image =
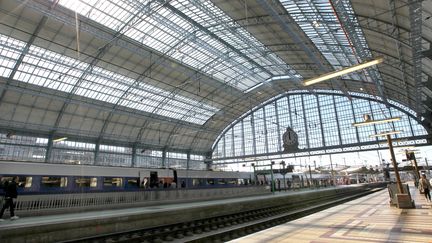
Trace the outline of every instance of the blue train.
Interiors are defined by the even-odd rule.
[[[20,176],[19,189],[19,194],[40,194],[63,193],[102,192],[125,191],[154,190],[172,190],[184,188],[191,189],[249,186],[253,177],[253,173],[240,172],[203,171],[193,170],[157,169],[131,168],[82,165],[54,164],[42,163],[7,161],[0,161],[0,185],[3,185],[5,181],[11,180],[14,175]]]

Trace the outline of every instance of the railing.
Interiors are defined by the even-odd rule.
[[[64,213],[66,208],[68,213],[95,210],[118,208],[122,208],[134,206],[141,206],[166,204],[184,202],[208,200],[245,196],[262,195],[271,192],[263,186],[252,187],[217,188],[213,189],[198,189],[190,190],[186,189],[170,190],[123,192],[89,193],[59,194],[35,195],[23,195],[18,197],[16,208],[17,214],[22,215],[44,215],[49,214]]]

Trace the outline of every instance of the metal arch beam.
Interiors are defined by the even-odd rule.
[[[114,41],[122,35],[124,31],[128,29],[130,25],[134,22],[138,20],[144,15],[151,12],[145,9],[150,9],[152,3],[157,0],[153,0],[147,4],[142,7],[143,12],[138,11],[114,34],[108,38],[108,42],[102,47],[98,51],[96,55],[78,80],[75,84],[71,91],[68,95],[60,110],[58,115],[52,132],[55,133],[56,129],[57,130],[64,113],[74,94],[76,90],[82,82],[87,75],[92,72],[93,67],[95,66],[100,59],[114,43]],[[45,14],[44,17],[46,22],[47,16],[52,16],[58,19],[62,20],[63,23],[70,25],[76,25],[72,21],[60,16],[53,12],[51,6],[47,11],[44,5],[39,4],[32,1],[32,3],[30,7]],[[105,34],[104,39],[108,37]]]
[[[358,17],[362,17],[366,20],[371,20],[375,22],[379,25],[384,25],[388,26],[388,28],[378,29],[371,26],[369,21],[365,21],[366,25],[361,23],[364,22],[359,20],[361,29],[365,29],[383,35],[384,35],[395,40],[395,41],[399,41],[402,44],[407,47],[410,47],[409,39],[402,39],[402,36],[399,36],[399,39],[396,38],[394,33],[392,33],[392,31],[398,29],[396,30],[400,33],[398,34],[401,35],[401,30],[406,33],[410,34],[411,31],[397,24],[393,24],[381,19],[358,15]]]
[[[55,19],[67,25],[75,25],[74,19],[57,11],[49,11],[47,7],[44,4],[32,1],[29,1],[26,6],[36,10],[51,18]],[[90,33],[103,40],[110,42],[112,39],[113,34],[110,34],[109,31],[104,31],[97,28],[92,25],[82,22],[80,26],[81,26],[81,30]],[[135,42],[130,40],[126,38],[126,39],[120,37],[115,43],[118,46],[122,47],[131,51],[139,54],[143,56],[148,55],[148,52],[144,51],[144,49],[136,44]],[[188,72],[192,72],[192,70],[187,70]],[[197,71],[193,71],[194,74]]]
[[[300,150],[298,151],[299,155],[289,156],[281,157],[280,159],[288,158],[289,159],[308,156],[314,156],[334,154],[347,153],[352,152],[375,151],[382,148],[373,147],[361,149],[362,146],[378,145],[379,147],[379,142],[374,141],[372,142],[363,142],[356,144],[346,144],[333,146],[329,146],[318,148]],[[227,157],[222,158],[212,159],[212,162],[224,160],[241,160],[247,162],[251,162],[256,161],[257,158],[267,159],[269,156],[286,155],[286,152],[274,152],[267,154],[255,154],[243,156]],[[430,137],[426,135],[421,136],[417,136],[411,138],[414,140],[425,140],[429,141]],[[233,162],[214,163],[216,164],[214,165],[233,164],[240,163],[237,161]],[[316,151],[324,151],[329,149],[329,152],[315,153],[310,153]],[[356,147],[359,149],[342,150],[345,148],[353,148]],[[426,146],[429,144],[425,143],[426,144],[419,144],[415,146]],[[308,155],[302,154],[304,153],[308,153]],[[244,160],[248,158],[251,160]],[[401,139],[406,139],[405,137]],[[333,151],[338,150],[340,151]]]
[[[272,100],[263,104],[259,107],[253,110],[245,116],[247,116],[252,115],[255,111],[261,108],[274,102],[279,99],[283,98],[286,96],[281,96],[276,99],[272,99]],[[393,108],[400,111],[410,117],[415,119],[416,117],[410,113],[397,106],[390,104],[389,103],[389,107]],[[383,104],[386,104],[382,101],[378,100],[372,98],[364,97],[353,95],[353,98],[367,100]],[[225,129],[225,132],[229,132],[229,130],[233,128],[236,124],[235,122]],[[233,157],[225,158],[222,159],[230,159],[243,157],[247,157],[256,156],[254,155],[249,155],[247,156]],[[337,96],[344,96],[340,94],[336,94],[322,93],[324,95],[330,95],[334,97]],[[305,92],[301,92],[299,93],[295,93],[291,95],[302,95],[309,94]],[[215,145],[225,136],[220,136],[218,140],[214,143]],[[338,147],[342,147],[340,146],[330,146],[331,148]],[[277,154],[281,154],[277,152],[276,153],[272,153],[269,155]],[[352,103],[353,102],[350,102],[350,107]],[[317,94],[322,94],[318,92]],[[214,150],[214,147],[211,149]],[[350,145],[346,145],[346,147],[348,146]],[[237,121],[240,122],[241,120]],[[221,159],[216,159],[219,160]]]
[[[239,50],[234,47],[230,44],[223,40],[203,26],[195,21],[191,18],[168,3],[164,6],[179,16],[198,28],[200,30],[217,40],[225,46],[227,47],[234,52],[241,56],[249,62],[269,75],[272,76],[272,73],[260,65],[252,59],[245,55]]]
[[[93,69],[101,59],[114,44],[116,39],[120,38],[124,32],[128,31],[129,28],[137,23],[137,22],[142,21],[142,17],[146,15],[148,16],[153,13],[150,11],[152,3],[157,2],[156,0],[153,0],[144,5],[141,6],[142,8],[129,18],[129,20],[113,35],[111,40],[98,49],[96,56],[94,56],[91,62],[86,69],[79,78],[68,95],[60,110],[55,123],[52,133],[54,134],[58,128],[60,124],[62,118],[72,98],[76,91],[87,76],[92,73]]]
[[[44,15],[41,20],[39,22],[32,34],[30,38],[27,42],[24,48],[16,62],[14,66],[12,71],[7,79],[6,83],[2,89],[0,95],[0,103],[3,101],[4,97],[9,86],[15,75],[25,56],[28,52],[30,48],[37,36],[40,31],[45,24],[48,18]]]
[[[45,15],[62,23],[69,26],[75,26],[75,19],[68,15],[62,12],[57,11],[54,9],[51,11],[45,4],[38,2],[34,1],[22,0],[15,0],[20,2],[26,6]],[[80,31],[84,31],[93,35],[99,39],[107,42],[107,43],[111,42],[115,33],[105,29],[101,29],[100,27],[94,27],[99,25],[97,24],[89,24],[85,22],[80,22]],[[114,45],[119,46],[139,55],[144,57],[148,55],[148,51],[137,44],[137,43],[126,38],[124,39],[120,37],[116,41]],[[61,6],[56,6],[56,8],[61,8]]]
[[[62,23],[69,26],[75,26],[75,19],[64,13],[63,11],[68,12],[68,9],[62,9],[62,12],[58,11],[54,9],[51,11],[45,4],[38,2],[34,1],[20,0],[16,0],[30,8]],[[80,23],[80,30],[91,34],[97,38],[108,43],[112,41],[115,32],[103,28],[97,23],[93,23],[89,24],[84,21]],[[152,51],[143,47],[140,43],[129,38],[124,36],[120,36],[115,40],[115,45],[125,49],[142,57],[146,57],[152,53]],[[186,67],[182,67],[186,70],[185,71],[193,75],[196,71]],[[60,6],[56,6],[56,8],[63,8]],[[203,75],[208,77],[205,73]],[[156,1],[161,1],[159,0],[153,0]]]
[[[355,49],[357,53],[363,61],[367,60],[372,56],[364,50],[362,45],[362,41],[355,28],[355,25],[348,14],[345,8],[343,1],[330,0],[330,4],[334,7],[338,15],[342,17],[338,17],[342,26],[346,31],[349,38]],[[379,82],[379,76],[376,69],[369,69],[365,72],[367,72],[375,84],[378,91],[387,106],[389,105],[387,101],[386,95],[381,84]]]
[[[164,57],[166,57],[170,52],[174,51],[176,46],[181,44],[195,34],[195,32],[190,32],[185,35],[185,37],[178,41],[178,43],[171,49],[167,52],[160,56],[159,58],[149,65],[149,67],[144,70],[139,76],[122,94],[116,103],[112,108],[109,114],[105,120],[104,121],[100,134],[99,140],[102,139],[103,135],[104,134],[109,122],[114,114],[114,112],[120,105],[124,98],[129,92],[131,89],[137,85],[146,78],[147,78],[148,74],[152,69],[153,67],[158,65],[165,61]],[[160,102],[153,110],[151,117],[153,117],[155,112],[160,108],[158,107],[166,103]],[[143,127],[146,127],[147,121],[146,121],[142,128],[140,130],[137,137],[142,133],[141,131]],[[173,93],[170,93],[171,97]],[[167,98],[169,97],[165,97],[165,101]],[[139,141],[135,141],[136,144]]]
[[[421,113],[421,95],[422,86],[421,81],[422,73],[421,64],[422,52],[421,45],[421,41],[424,40],[429,41],[421,35],[421,2],[422,1],[414,0],[409,2],[410,22],[411,29],[410,30],[403,28],[397,24],[395,9],[395,5],[394,0],[390,0],[390,5],[392,13],[392,23],[387,22],[387,21],[375,18],[370,18],[366,16],[360,16],[367,20],[371,19],[377,23],[381,23],[388,26],[393,28],[393,31],[390,31],[390,28],[385,28],[387,32],[386,36],[390,38],[390,36],[395,35],[395,40],[397,44],[398,54],[402,55],[401,48],[401,44],[403,44],[412,50],[413,55],[413,64],[408,64],[413,67],[413,71],[414,81],[416,85],[415,88],[416,94],[417,92],[415,103],[415,109],[420,115]],[[408,44],[400,39],[400,30],[403,30],[408,33],[412,38],[405,40],[409,42]],[[403,75],[407,73],[403,70],[405,69],[405,64],[400,57],[401,66],[403,71]],[[383,34],[373,28],[367,28],[371,31],[373,31]],[[369,22],[365,25],[369,27]],[[406,80],[404,79],[404,83],[406,84]],[[415,16],[416,14],[420,16]]]
[[[410,37],[412,49],[413,65],[414,68],[413,71],[416,95],[416,112],[419,114],[423,113],[421,109],[421,95],[423,86],[422,83],[422,36],[422,32],[421,34],[422,28],[422,1],[416,0],[409,0],[409,14],[411,34]]]
[[[278,13],[271,5],[265,2],[265,0],[257,0],[259,3],[272,17],[285,31],[293,40],[296,44],[300,46],[301,48],[313,62],[317,64],[320,69],[325,72],[329,72],[330,71],[315,54],[310,49],[296,32]],[[333,82],[349,99],[351,98],[345,87],[338,82]],[[288,13],[284,15],[285,18],[289,18],[288,22],[294,22]],[[316,48],[314,44],[308,46],[313,46],[316,53],[320,53]],[[296,82],[301,83],[301,81],[297,79]],[[311,90],[308,86],[307,90]],[[308,41],[309,43],[309,38]]]
[[[172,131],[171,131],[169,136],[166,142],[166,143],[170,143],[171,138],[177,129],[175,128],[174,127]],[[197,133],[191,144],[191,147],[194,143],[195,144],[196,139],[198,136],[200,131],[201,130],[197,131]],[[211,92],[207,97],[211,96],[211,94],[212,96],[214,92]],[[346,93],[348,97],[350,96],[348,95],[350,94]],[[339,83],[335,83],[338,84],[339,86]],[[343,91],[343,88],[342,89]]]
[[[411,48],[410,44],[406,42],[403,42],[395,37],[390,35],[389,33],[384,33],[379,30],[378,30],[374,28],[366,27],[362,26],[362,29],[372,32],[374,32],[383,36],[397,42],[402,45],[408,48]]]
[[[309,94],[305,92],[299,92],[297,93],[286,93],[286,95],[280,96],[274,99],[271,99],[265,102],[260,104],[260,105],[255,107],[249,111],[250,112],[244,114],[243,118],[250,115],[251,114],[265,106],[268,105],[273,102],[284,97],[287,97],[291,95],[302,94]],[[390,88],[388,89],[394,93],[402,94],[403,95],[398,87],[399,86],[395,86],[395,89]],[[384,103],[378,100],[365,97],[357,96],[353,96],[353,98],[366,99],[373,101],[379,102]],[[233,123],[229,126],[223,129],[228,130],[232,128],[235,124],[236,124],[240,121],[239,119],[236,123]],[[317,92],[317,94],[342,96],[339,94],[334,93],[336,94],[323,93]],[[403,103],[397,100],[394,101],[396,101],[402,104],[403,104]],[[358,82],[360,81],[353,80],[353,82]],[[404,105],[411,109],[410,107],[404,104]],[[410,99],[412,98],[408,97],[406,98]],[[391,106],[395,108],[397,107],[395,106]],[[345,81],[349,81],[351,80],[347,80]]]
[[[26,2],[27,6],[38,11],[51,18],[53,18],[67,25],[71,25],[71,26],[75,25],[75,21],[71,17],[57,11],[50,11],[44,4],[32,1]],[[109,31],[104,31],[86,23],[82,21],[81,26],[81,30],[90,33],[103,40],[110,42],[112,39],[113,34],[109,33]],[[144,52],[144,50],[133,42],[126,38],[127,40],[123,38],[119,38],[115,44],[129,50],[142,55],[143,53],[147,56],[148,52]],[[60,7],[62,6],[57,6]]]
[[[235,100],[234,99],[233,104],[237,104],[238,102],[238,100],[251,99],[253,98],[251,93],[249,96],[245,97],[237,97],[239,98]],[[196,133],[195,137],[192,141],[190,147],[191,145],[191,149],[194,144],[196,144],[196,142],[201,131],[200,131]],[[252,106],[248,109],[253,109],[252,104],[249,105]],[[276,90],[275,89],[272,85],[272,90]],[[242,112],[243,115],[246,112]],[[278,93],[278,90],[275,91]],[[313,92],[310,93],[314,94]],[[259,100],[258,102],[260,103]],[[203,128],[202,130],[204,130]],[[212,94],[213,96],[213,93]]]

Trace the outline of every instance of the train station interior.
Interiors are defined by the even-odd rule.
[[[0,5],[0,205],[0,242],[336,242],[432,242],[432,202],[428,196],[432,181],[432,1],[426,0],[1,0]]]

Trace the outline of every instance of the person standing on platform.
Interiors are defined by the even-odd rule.
[[[429,202],[431,201],[431,197],[430,193],[431,185],[429,181],[427,179],[425,174],[422,174],[422,178],[419,181],[419,183],[421,187],[424,192],[424,194],[426,198]]]
[[[14,214],[15,204],[16,206],[17,194],[17,186],[19,182],[19,177],[15,175],[14,179],[5,186],[5,202],[0,212],[0,221],[3,221],[2,216],[3,218],[4,211],[9,207],[11,219],[12,220],[18,219],[19,217]]]

